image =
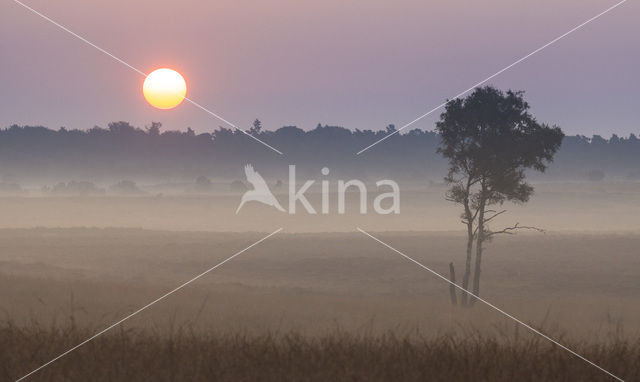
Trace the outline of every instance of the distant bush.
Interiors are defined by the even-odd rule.
[[[115,184],[110,187],[109,191],[113,193],[125,195],[134,195],[143,193],[143,191],[139,189],[137,185],[134,181],[128,180],[123,180]]]
[[[590,181],[595,181],[593,182],[601,181],[605,178],[605,174],[604,171],[600,170],[591,170],[586,173],[587,179]]]
[[[632,180],[640,180],[640,171],[636,170],[628,173],[627,174],[626,178]]]
[[[57,184],[52,187],[47,187],[43,188],[43,191],[55,195],[100,195],[104,194],[105,190],[96,186],[92,182],[84,181],[71,181],[67,183],[61,182]]]
[[[212,183],[210,179],[204,176],[199,176],[196,180],[194,186],[194,190],[197,192],[210,192],[212,189]]]
[[[26,193],[26,192],[20,185],[16,183],[12,183],[0,182],[0,194],[5,195],[18,195]]]
[[[246,191],[248,188],[248,186],[243,182],[239,180],[234,180],[231,184],[231,190],[234,191]]]

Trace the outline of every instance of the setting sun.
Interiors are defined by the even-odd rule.
[[[152,71],[146,78],[143,85],[143,93],[146,100],[153,106],[160,109],[170,109],[179,105],[183,100],[186,94],[186,83],[183,77],[179,73],[174,70],[166,68],[163,68]]]

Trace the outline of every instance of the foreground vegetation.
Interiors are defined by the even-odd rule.
[[[34,381],[273,381],[289,380],[334,381],[438,380],[459,381],[570,381],[609,381],[611,377],[539,337],[516,335],[509,338],[491,338],[477,334],[463,337],[448,335],[431,338],[415,335],[400,337],[390,333],[385,335],[353,334],[337,331],[320,337],[308,337],[293,333],[280,333],[260,335],[204,333],[180,329],[170,335],[120,328],[93,341],[30,377]],[[9,321],[0,325],[0,380],[15,380],[88,337],[92,332],[69,325],[45,327],[34,325],[20,327]],[[640,380],[640,341],[611,340],[607,343],[569,343],[571,347],[584,356],[628,381]]]

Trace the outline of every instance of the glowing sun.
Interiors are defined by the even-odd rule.
[[[146,100],[153,106],[160,109],[170,109],[176,107],[182,102],[186,94],[187,89],[185,80],[177,71],[166,68],[162,68],[152,71],[146,78],[143,85],[143,93]]]

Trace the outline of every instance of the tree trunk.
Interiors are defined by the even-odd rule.
[[[464,290],[461,294],[461,302],[462,306],[467,306],[468,296],[469,284],[470,277],[471,271],[471,263],[473,244],[474,236],[473,229],[474,231],[471,209],[469,205],[469,199],[465,197],[464,203],[466,219],[467,219],[467,235],[468,233],[467,242],[465,270],[462,282],[462,287]],[[467,195],[469,192],[469,183],[467,186]]]
[[[481,239],[478,239],[476,250],[476,254],[474,274],[473,290],[472,291],[473,294],[470,301],[471,306],[473,306],[477,300],[476,296],[479,296],[480,284],[481,267],[482,255],[482,246]]]
[[[450,284],[450,297],[452,305],[457,305],[456,287],[454,285],[456,282],[454,265],[452,261],[449,265],[450,271],[450,280],[452,284]]]
[[[471,272],[471,263],[473,244],[473,227],[470,223],[468,226],[468,233],[466,254],[465,271],[463,276],[462,285],[462,289],[466,290],[461,292],[461,302],[462,306],[467,306],[468,294],[464,292],[469,290],[469,284]]]
[[[484,215],[485,201],[483,198],[480,202],[478,217],[478,228],[476,242],[476,253],[474,275],[473,289],[470,304],[471,302],[472,307],[476,302],[477,298],[472,295],[479,296],[480,284],[481,266],[483,246],[483,242],[485,238],[484,231]]]

